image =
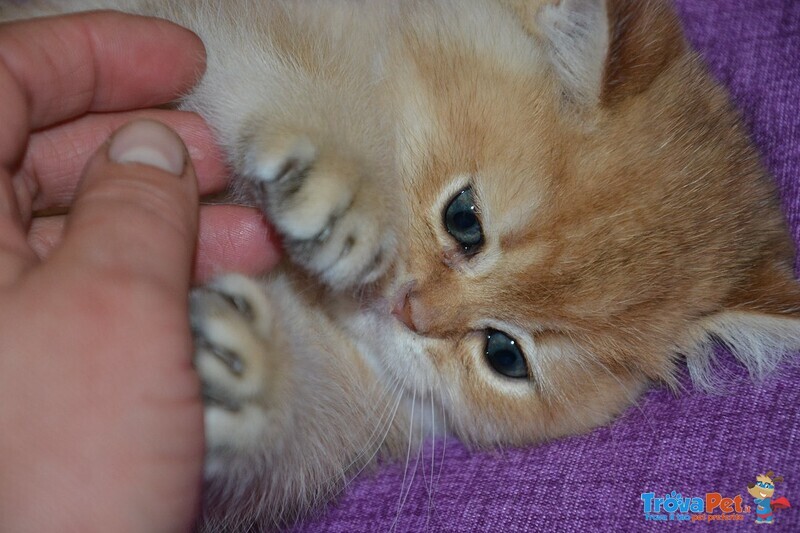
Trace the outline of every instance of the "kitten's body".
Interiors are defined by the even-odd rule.
[[[77,2],[77,5],[114,7],[169,18],[198,32],[208,48],[208,70],[199,87],[180,104],[201,114],[213,125],[239,176],[240,189],[263,207],[286,238],[289,262],[263,282],[230,275],[193,295],[193,321],[197,334],[197,366],[207,389],[208,472],[212,497],[229,513],[210,528],[254,518],[280,522],[328,497],[378,452],[403,453],[423,436],[447,430],[476,445],[522,444],[583,431],[613,419],[654,379],[672,383],[677,357],[684,355],[698,384],[709,385],[710,337],[722,338],[756,375],[771,368],[785,351],[800,348],[800,290],[792,275],[793,251],[776,204],[775,192],[725,95],[685,45],[674,16],[663,1],[602,0],[382,0],[174,2]],[[484,239],[477,253],[465,253],[443,220],[452,199],[469,185],[475,195]],[[486,364],[486,330],[504,331],[524,349],[529,379],[506,378]]]

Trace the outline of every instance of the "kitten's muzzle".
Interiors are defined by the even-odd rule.
[[[396,318],[409,330],[418,335],[429,338],[456,338],[464,335],[469,329],[464,317],[448,311],[447,307],[444,302],[437,302],[443,305],[435,306],[429,303],[428,298],[442,298],[440,294],[432,295],[427,291],[416,280],[403,284],[395,293],[389,303],[392,315]]]

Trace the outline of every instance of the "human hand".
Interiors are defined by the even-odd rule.
[[[178,133],[186,144],[197,174],[200,195],[208,195],[222,191],[227,186],[228,174],[223,155],[217,145],[207,124],[196,114],[174,110],[143,108],[149,104],[130,101],[105,109],[91,109],[64,122],[46,126],[31,134],[25,153],[13,175],[22,218],[28,230],[28,242],[40,258],[46,258],[59,243],[63,232],[65,216],[52,214],[64,212],[72,204],[77,183],[89,159],[115,130],[134,119],[141,118],[157,120],[169,126]],[[259,273],[269,269],[278,261],[279,255],[276,235],[259,210],[230,205],[201,205],[198,242],[193,270],[195,283],[203,283],[219,273],[235,271],[247,274]],[[167,80],[150,80],[163,85],[151,102],[173,99],[180,91],[164,86]],[[131,50],[127,59],[111,58],[127,65],[141,61],[140,55]],[[63,58],[47,57],[47,50],[39,59],[60,62]],[[162,54],[160,45],[156,40],[152,54]],[[130,71],[122,71],[119,76],[131,76]],[[86,58],[76,57],[72,61],[76,64]],[[202,53],[202,48],[184,53]],[[34,78],[31,83],[42,83],[42,79]],[[127,83],[128,80],[116,80],[111,83]],[[36,216],[47,212],[51,216]],[[127,46],[118,42],[114,46]],[[173,66],[161,65],[169,70]]]
[[[221,181],[222,169],[214,154],[208,132],[195,116],[160,110],[145,113],[172,125],[190,141],[190,155],[206,150],[207,158],[195,158],[197,174],[178,136],[154,122],[137,122],[122,129],[89,159],[87,154],[102,142],[103,133],[128,120],[130,111],[165,103],[191,86],[202,70],[202,46],[194,35],[166,22],[106,12],[0,26],[0,312],[0,531],[171,531],[189,528],[199,499],[203,450],[202,405],[197,377],[192,368],[187,299],[198,219],[197,190],[210,190]],[[202,276],[226,260],[248,270],[270,262],[270,251],[256,252],[245,261],[212,244],[198,260],[197,273]],[[257,226],[256,217],[240,211],[208,210],[209,231],[226,234],[220,219]],[[34,211],[70,205],[69,214],[61,220],[36,221]],[[251,237],[237,243],[268,249]],[[76,189],[84,160],[89,162]]]
[[[186,144],[197,174],[200,193],[204,195],[220,192],[227,185],[228,171],[207,124],[196,114],[172,110],[145,109],[115,113],[90,114],[33,134],[23,163],[14,176],[23,186],[23,220],[28,220],[28,242],[40,258],[45,259],[60,242],[66,217],[59,213],[72,204],[77,183],[88,160],[116,129],[133,119],[140,118],[157,120],[169,126],[178,133]],[[259,210],[237,205],[200,205],[198,240],[193,269],[193,282],[200,284],[219,274],[233,271],[252,275],[268,270],[280,259],[276,235]],[[36,216],[44,212],[50,216]]]

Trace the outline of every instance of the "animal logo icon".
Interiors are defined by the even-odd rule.
[[[773,498],[776,484],[784,481],[782,476],[775,476],[774,472],[770,470],[765,474],[757,475],[755,483],[748,483],[748,493],[754,498],[754,502],[756,506],[756,524],[773,524],[775,521],[774,510],[790,508],[790,503],[786,497]]]

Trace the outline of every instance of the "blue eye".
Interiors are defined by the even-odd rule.
[[[485,354],[488,363],[494,370],[504,376],[517,379],[528,378],[529,374],[527,364],[523,354],[516,341],[504,333],[496,330],[487,330]]]
[[[466,254],[475,254],[483,243],[484,238],[471,187],[467,187],[452,198],[445,211],[444,218],[445,226],[448,232],[462,247]]]

